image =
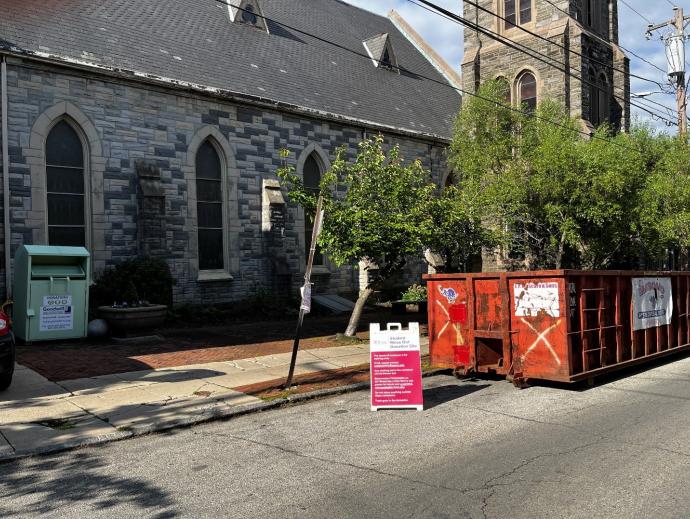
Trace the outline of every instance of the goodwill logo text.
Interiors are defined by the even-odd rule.
[[[42,332],[47,331],[73,330],[73,318],[72,295],[52,295],[43,297],[43,303],[40,309],[39,325]]]

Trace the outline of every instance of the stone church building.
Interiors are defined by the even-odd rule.
[[[617,0],[476,0],[479,5],[497,16],[465,3],[464,16],[484,28],[542,55],[542,60],[526,55],[522,50],[511,48],[484,34],[466,28],[464,35],[465,51],[462,67],[463,89],[474,93],[478,85],[487,80],[501,78],[509,82],[511,101],[516,104],[524,103],[531,109],[540,99],[547,97],[561,101],[574,117],[580,118],[584,129],[591,131],[602,123],[609,123],[616,130],[626,130],[630,123],[630,99],[629,60],[618,44],[618,11]]]
[[[166,259],[176,280],[175,303],[215,303],[244,300],[259,290],[287,290],[301,284],[311,225],[301,209],[287,202],[274,173],[281,164],[280,150],[287,147],[297,171],[307,183],[316,184],[342,145],[354,156],[359,142],[370,134],[383,133],[388,144],[399,144],[406,159],[420,158],[440,184],[445,180],[444,154],[462,98],[452,86],[455,77],[398,17],[384,18],[337,0],[171,0],[26,0],[4,2],[0,25],[2,140],[2,253],[0,291],[8,292],[14,253],[21,244],[84,245],[90,250],[95,273],[124,260],[144,255]],[[337,269],[321,255],[315,269],[316,291],[357,292],[360,273],[351,267]],[[548,86],[552,81],[542,72],[538,79]],[[574,107],[580,98],[574,91],[569,98]],[[548,14],[537,10],[534,17],[545,18]]]

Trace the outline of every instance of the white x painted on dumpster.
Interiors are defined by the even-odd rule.
[[[561,361],[555,352],[552,346],[546,337],[550,332],[557,328],[560,324],[561,320],[559,320],[554,324],[540,333],[530,322],[523,318],[520,320],[531,329],[537,336],[536,340],[532,344],[522,356],[523,362],[530,353],[541,343],[543,343],[552,355],[558,366],[561,366]]]
[[[442,336],[447,329],[451,322],[451,318],[449,313],[447,309],[443,305],[440,301],[436,300],[436,302],[445,314],[447,318],[446,322],[439,332],[436,337],[437,340]],[[461,330],[459,324],[455,323],[453,326],[456,332],[457,345],[461,346],[465,344],[464,338],[462,335]]]

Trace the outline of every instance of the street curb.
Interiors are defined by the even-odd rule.
[[[35,456],[51,454],[134,438],[176,429],[188,428],[197,425],[216,421],[227,420],[246,415],[275,409],[331,396],[359,391],[370,387],[370,382],[361,382],[353,384],[318,390],[269,401],[264,401],[230,408],[216,407],[199,414],[171,422],[156,424],[156,423],[130,427],[125,430],[117,430],[111,434],[79,440],[75,440],[48,445],[9,454],[0,454],[0,465],[12,461]],[[448,373],[449,369],[433,369],[422,374],[423,378]]]
[[[133,433],[126,431],[117,431],[105,435],[78,440],[67,441],[20,451],[8,454],[0,454],[0,464],[20,459],[36,456],[49,454],[82,448],[126,439],[134,436]]]

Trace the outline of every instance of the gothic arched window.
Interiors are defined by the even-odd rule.
[[[198,258],[200,271],[221,270],[225,268],[224,239],[224,205],[222,167],[221,156],[208,138],[199,148],[196,155],[196,181],[197,203],[198,241]]]
[[[86,246],[85,160],[82,141],[73,127],[65,120],[61,120],[51,130],[46,141],[46,187],[48,215],[48,243],[52,245],[75,246]]]
[[[303,183],[306,190],[314,194],[318,194],[320,189],[320,185],[322,173],[322,169],[314,153],[312,153],[307,158],[303,166],[302,172],[303,178]],[[308,258],[311,246],[311,242],[314,226],[314,215],[309,215],[305,214],[305,225],[304,229],[305,237],[305,256]],[[324,265],[325,258],[323,254],[317,249],[314,256],[313,265],[319,266]]]
[[[535,112],[537,105],[537,82],[535,76],[530,72],[524,72],[519,77],[517,83],[517,92],[520,105],[528,112]]]
[[[608,122],[610,118],[610,98],[609,89],[610,89],[608,80],[605,74],[601,73],[599,76],[597,85],[598,87],[598,112],[599,124]]]
[[[588,77],[587,75],[590,107],[589,114],[589,120],[594,127],[599,126],[600,122],[600,105],[599,107],[600,100],[599,89],[597,83],[597,78],[594,69],[590,67],[588,71]]]
[[[510,106],[512,99],[510,84],[506,78],[502,76],[496,77],[496,83],[498,84],[499,88],[504,89],[504,98],[506,105]]]

